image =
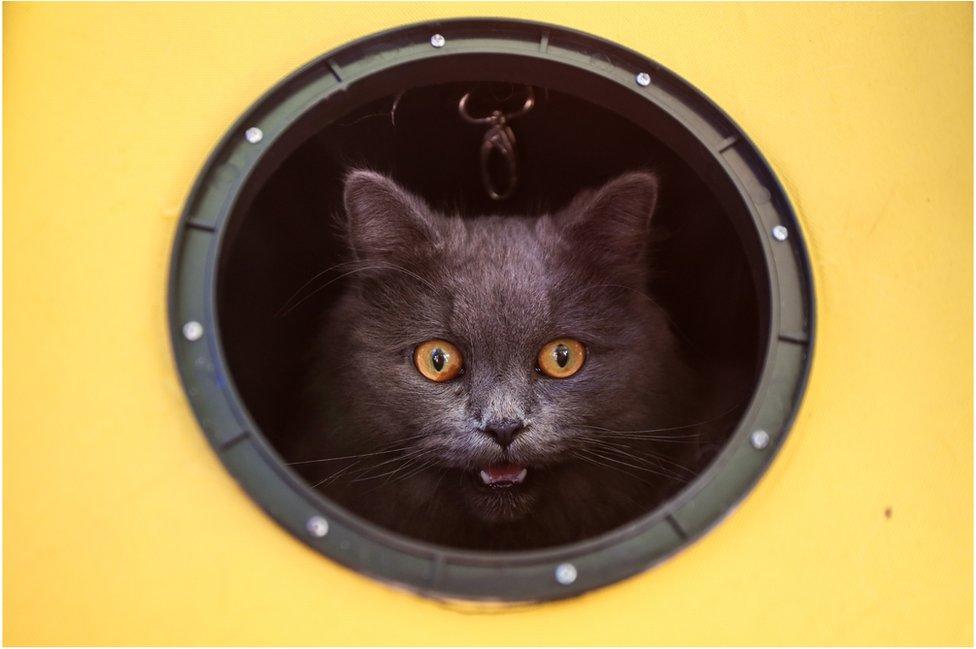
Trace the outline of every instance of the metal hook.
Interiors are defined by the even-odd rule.
[[[499,119],[506,120],[514,119],[523,115],[530,111],[534,106],[535,102],[534,89],[531,87],[527,87],[527,97],[522,107],[518,110],[512,113],[503,113],[497,109],[487,116],[481,117],[474,117],[468,112],[467,105],[471,95],[470,91],[461,98],[459,104],[459,113],[464,120],[473,124],[481,124],[486,123],[495,124]]]
[[[473,124],[486,124],[490,125],[483,138],[480,151],[481,171],[481,178],[486,191],[493,200],[503,200],[512,195],[518,183],[516,139],[514,133],[508,124],[509,120],[523,115],[533,108],[535,101],[534,90],[528,86],[526,101],[520,109],[512,113],[505,113],[497,109],[485,117],[474,117],[469,112],[467,106],[471,93],[466,93],[459,102],[458,109],[460,116],[466,121]],[[505,190],[498,190],[491,176],[489,164],[493,152],[497,152],[505,162],[508,181]]]
[[[483,139],[481,150],[481,175],[483,184],[490,197],[497,201],[507,199],[514,191],[518,182],[516,144],[514,134],[509,126],[499,124],[490,128]],[[507,182],[505,190],[499,191],[495,186],[489,171],[490,159],[493,151],[497,151],[505,162],[507,171]]]

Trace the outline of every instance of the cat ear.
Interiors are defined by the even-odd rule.
[[[649,172],[628,172],[610,181],[599,189],[581,192],[560,215],[564,242],[570,246],[571,253],[598,265],[600,271],[619,276],[629,282],[639,282],[647,275],[646,253],[651,221],[657,202],[659,182],[656,176]]]
[[[437,239],[437,232],[433,218],[427,205],[420,199],[401,187],[394,181],[383,174],[366,170],[353,170],[346,175],[344,186],[344,203],[347,216],[347,229],[350,245],[359,259],[379,259],[408,256],[419,256],[427,252]]]

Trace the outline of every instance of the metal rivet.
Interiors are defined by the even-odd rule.
[[[438,33],[433,35],[430,39],[430,43],[433,47],[437,48],[441,48],[446,44],[446,40],[444,36]]]
[[[255,144],[260,142],[263,138],[263,132],[260,128],[256,127],[249,127],[245,132],[245,139],[250,143]]]
[[[578,575],[577,570],[573,564],[569,563],[564,563],[557,566],[555,570],[555,578],[558,583],[564,585],[569,585],[576,581]]]
[[[183,326],[182,331],[185,338],[190,341],[195,341],[200,339],[204,332],[203,326],[198,321],[188,321]]]
[[[320,516],[315,515],[308,519],[306,523],[306,527],[309,533],[314,537],[320,538],[326,536],[329,530],[329,526],[327,520]]]
[[[756,430],[750,435],[750,440],[753,447],[760,450],[766,448],[770,441],[770,434],[764,430]]]
[[[776,240],[780,241],[784,241],[788,238],[789,234],[788,230],[785,226],[777,225],[772,228],[772,235]]]
[[[637,84],[643,87],[649,86],[651,82],[651,78],[649,74],[645,72],[642,72],[636,75],[636,80]]]

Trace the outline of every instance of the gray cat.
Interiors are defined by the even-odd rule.
[[[329,497],[375,523],[419,539],[460,548],[525,549],[573,542],[617,527],[652,509],[691,476],[688,468],[699,454],[702,388],[682,356],[665,312],[646,293],[649,268],[648,235],[659,183],[652,173],[632,172],[579,195],[562,211],[537,217],[441,215],[384,175],[357,169],[346,176],[344,233],[354,260],[343,269],[351,284],[327,314],[308,395],[312,415],[292,453],[299,471]]]

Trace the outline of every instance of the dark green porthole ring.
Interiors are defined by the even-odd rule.
[[[501,19],[461,19],[412,25],[370,36],[321,56],[285,79],[254,104],[232,127],[215,149],[192,189],[176,233],[169,284],[170,331],[176,361],[189,401],[211,445],[246,492],[282,526],[324,555],[356,571],[433,597],[524,602],[570,597],[641,572],[699,537],[732,509],[758,480],[784,439],[799,406],[811,360],[814,326],[812,278],[800,228],[782,187],[756,147],[729,117],[689,84],[651,60],[605,40],[557,26]],[[764,310],[762,370],[753,398],[729,441],[711,465],[669,502],[623,528],[571,545],[528,552],[481,553],[430,545],[391,533],[336,506],[311,488],[280,459],[251,418],[229,374],[220,337],[216,303],[216,270],[233,213],[253,196],[273,166],[319,125],[387,92],[393,81],[402,86],[476,80],[508,81],[549,88],[592,100],[654,133],[700,173],[727,210],[749,258]]]

